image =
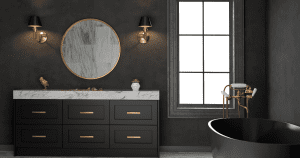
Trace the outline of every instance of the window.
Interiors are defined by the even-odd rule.
[[[244,83],[244,65],[243,34],[244,30],[243,21],[243,0],[219,0],[215,1],[209,0],[200,1],[192,0],[168,0],[168,106],[169,118],[216,118],[223,117],[223,100],[221,92],[225,86],[231,83]],[[231,100],[229,107],[229,117],[238,117],[238,112],[235,100]],[[235,95],[227,87],[226,92]],[[243,111],[240,116],[243,117]]]

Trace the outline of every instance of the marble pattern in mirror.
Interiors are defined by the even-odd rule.
[[[105,76],[113,70],[117,64],[120,56],[121,51],[119,38],[116,33],[111,26],[104,22],[100,20],[96,19],[84,19],[77,22],[70,26],[64,35],[62,40],[61,49],[61,54],[63,61],[66,66],[72,73],[81,78],[88,79],[97,79]]]

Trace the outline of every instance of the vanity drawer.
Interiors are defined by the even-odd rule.
[[[110,124],[133,124],[152,125],[157,125],[157,101],[110,101]]]
[[[63,148],[109,148],[109,125],[64,125],[63,128]]]
[[[135,126],[117,125],[114,125],[110,126],[110,148],[157,148],[157,127],[155,126]]]
[[[62,125],[17,125],[16,128],[16,147],[56,147],[61,148],[62,146]]]
[[[16,123],[19,124],[62,124],[62,101],[60,100],[34,100],[28,99],[30,100],[16,100]]]
[[[109,101],[103,100],[64,100],[63,103],[63,114],[64,112],[63,123],[66,124],[109,124]]]

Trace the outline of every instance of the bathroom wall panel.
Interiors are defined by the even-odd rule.
[[[160,90],[160,118],[161,122],[160,133],[160,146],[201,146],[210,145],[210,141],[207,136],[209,130],[207,126],[208,119],[169,119],[167,113],[167,20],[167,0],[86,0],[59,1],[51,0],[46,0],[41,3],[34,3],[39,1],[21,1],[13,0],[8,2],[0,2],[1,7],[0,12],[0,30],[4,30],[0,37],[0,71],[2,75],[0,85],[0,119],[3,123],[0,126],[0,133],[4,137],[0,137],[0,144],[5,145],[13,145],[13,139],[12,127],[13,121],[13,108],[12,90],[17,89],[40,89],[45,88],[40,84],[39,77],[44,77],[49,83],[49,89],[69,89],[78,88],[82,89],[92,87],[107,89],[130,89],[131,81],[135,78],[140,80],[141,90]],[[99,19],[104,21],[113,27],[120,39],[121,47],[121,54],[119,62],[113,71],[105,77],[95,80],[85,80],[74,75],[65,67],[61,58],[60,51],[60,45],[61,39],[66,30],[76,21],[89,17]],[[263,31],[264,27],[264,13],[259,11],[265,5],[263,0],[245,0],[245,17],[247,18],[245,22],[245,70],[246,74],[245,78],[248,84],[254,87],[258,88],[258,92],[250,104],[250,117],[263,117],[266,113],[264,100],[262,97],[264,86],[264,77],[258,78],[258,74],[263,76],[263,70],[258,70],[266,64],[262,60],[264,57],[264,35]],[[36,15],[40,16],[43,26],[38,30],[44,30],[48,35],[48,41],[43,44],[38,44],[32,38],[32,29],[27,27],[29,15]],[[150,40],[148,44],[139,44],[137,40],[137,33],[142,30],[138,25],[140,17],[146,15],[150,16],[153,27],[149,28]],[[254,31],[260,31],[257,35]],[[261,62],[254,62],[258,59]]]
[[[252,89],[257,88],[258,90],[253,99],[249,99],[249,117],[258,118],[268,118],[268,116],[267,81],[266,65],[267,61],[266,40],[267,42],[266,35],[266,0],[245,0],[245,32],[244,36],[245,40],[245,73],[245,83],[251,86]]]
[[[270,92],[268,96],[269,102],[269,118],[274,120],[291,123],[296,125],[300,125],[299,89],[300,87],[300,62],[299,64],[300,57],[299,53],[300,49],[299,45],[300,37],[300,29],[299,31],[300,19],[299,15],[300,13],[300,1],[296,0],[287,0],[283,1],[279,0],[268,0],[267,16],[268,18],[267,24],[268,32],[268,55],[269,61],[267,71],[268,69],[268,88]]]

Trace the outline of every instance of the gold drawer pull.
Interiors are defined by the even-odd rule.
[[[46,111],[32,111],[32,113],[46,113]]]
[[[93,112],[80,112],[80,114],[93,114]]]
[[[127,138],[141,138],[141,136],[127,136]]]
[[[140,112],[127,112],[127,114],[140,114]]]
[[[80,136],[80,138],[94,138],[94,136]]]
[[[46,136],[44,135],[32,135],[33,138],[46,138]]]

